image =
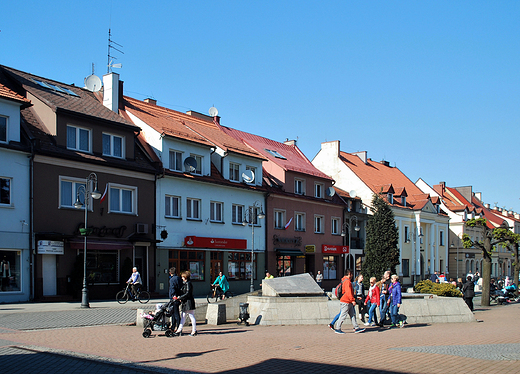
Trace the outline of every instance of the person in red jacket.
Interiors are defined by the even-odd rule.
[[[370,285],[369,292],[366,299],[365,303],[369,309],[369,316],[368,321],[363,325],[367,326],[370,325],[374,326],[377,322],[376,308],[378,309],[380,302],[380,292],[379,288],[376,283],[376,277],[370,277]]]
[[[340,317],[336,323],[336,327],[334,331],[339,334],[343,334],[344,333],[341,329],[342,324],[348,315],[351,319],[355,334],[366,330],[360,328],[357,323],[355,309],[356,302],[355,301],[355,296],[352,284],[353,275],[352,270],[348,269],[345,271],[345,275],[342,279],[342,288],[343,294],[340,300]]]

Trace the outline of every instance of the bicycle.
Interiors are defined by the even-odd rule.
[[[228,298],[232,297],[235,295],[229,290],[228,290],[224,293],[219,285],[212,285],[210,286],[211,290],[207,295],[207,299],[208,303],[214,302],[218,302],[218,301],[223,299],[223,297]]]
[[[150,300],[150,296],[149,292],[139,290],[136,296],[135,297],[131,289],[131,284],[127,283],[126,287],[121,291],[119,291],[116,295],[116,299],[119,304],[124,304],[130,300],[134,301],[138,300],[141,303],[146,303]]]

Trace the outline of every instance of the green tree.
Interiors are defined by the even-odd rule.
[[[501,240],[500,244],[507,248],[508,250],[512,252],[512,256],[514,257],[513,266],[514,264],[514,270],[513,277],[516,290],[514,294],[518,295],[519,277],[520,268],[519,257],[519,252],[520,234],[514,233],[505,225],[496,229],[495,228],[494,237],[497,239]]]
[[[503,245],[508,245],[505,243],[514,243],[515,239],[512,235],[515,235],[507,228],[507,223],[497,228],[489,228],[487,225],[487,220],[484,218],[475,218],[467,221],[465,226],[473,227],[477,227],[481,228],[483,235],[483,241],[475,241],[471,239],[469,235],[465,234],[462,236],[464,248],[469,248],[474,247],[481,250],[483,259],[482,270],[482,287],[481,306],[490,306],[490,285],[492,260],[491,256],[494,246],[498,244]],[[518,283],[518,276],[515,281]]]
[[[361,271],[367,281],[373,275],[379,280],[386,270],[390,270],[394,275],[396,272],[396,266],[400,263],[399,259],[398,238],[398,229],[395,223],[393,212],[388,204],[380,195],[376,194],[372,200],[372,205],[370,209],[372,213],[368,220],[366,228],[366,233],[365,256]]]

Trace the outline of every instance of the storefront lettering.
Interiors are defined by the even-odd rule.
[[[113,236],[119,238],[123,237],[124,233],[127,228],[127,227],[123,225],[119,227],[109,228],[105,226],[100,227],[90,226],[88,227],[93,230],[92,234],[90,235],[97,235],[98,237]],[[79,235],[79,229],[83,228],[85,224],[79,223],[74,233],[75,235]]]
[[[280,237],[277,235],[273,235],[273,242],[275,245],[278,244],[291,244],[295,246],[301,246],[302,241],[302,237],[295,237],[291,238],[287,237]]]

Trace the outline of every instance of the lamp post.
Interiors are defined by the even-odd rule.
[[[261,203],[259,201],[255,201],[253,205],[248,208],[244,215],[244,219],[242,224],[245,226],[250,223],[252,229],[252,233],[251,256],[251,277],[250,292],[254,292],[254,227],[257,222],[257,218],[262,219],[266,217],[263,211]],[[260,213],[256,213],[258,208],[260,208]]]
[[[417,272],[421,270],[420,267],[420,255],[421,257],[420,251],[420,247],[421,241],[424,236],[420,227],[416,227],[417,233],[415,231],[413,234],[413,244],[412,253],[414,256],[414,273],[413,275],[415,279],[414,280],[414,284],[415,284],[420,280],[418,275]],[[417,255],[417,249],[416,251],[417,243],[419,243],[419,252]]]
[[[352,222],[353,218],[355,221],[355,225],[354,230],[359,233],[360,229],[360,228],[358,224],[358,220],[357,216],[353,215],[351,217],[350,215],[348,222],[346,220],[343,224],[341,235],[343,237],[345,237],[347,233],[347,227],[348,229],[348,239],[347,244],[350,249],[351,239],[351,232]],[[348,269],[347,268],[347,256],[345,256],[344,259],[344,270]]]
[[[85,211],[85,221],[83,230],[80,228],[80,232],[84,237],[84,271],[81,306],[83,308],[89,308],[89,302],[87,284],[87,237],[91,230],[88,229],[87,224],[87,214],[90,207],[90,197],[97,199],[101,198],[101,194],[98,190],[97,185],[97,175],[94,173],[90,173],[86,180],[86,184],[79,187],[77,191],[77,199],[73,206],[78,209],[84,207]],[[84,198],[84,205],[80,200],[80,194],[83,194]],[[94,184],[94,188],[92,191],[92,184]]]

